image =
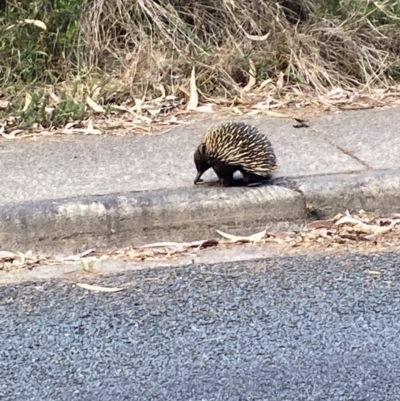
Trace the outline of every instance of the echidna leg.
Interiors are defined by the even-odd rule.
[[[250,185],[252,186],[261,185],[263,181],[265,181],[267,178],[262,177],[258,175],[246,172],[242,172],[243,177],[243,181],[245,185]]]
[[[226,187],[235,185],[234,184],[234,180],[233,175],[225,175],[223,176],[218,176],[219,180],[218,180],[221,186],[225,186]]]
[[[234,179],[233,175],[236,170],[237,169],[233,167],[225,164],[220,163],[213,165],[213,169],[217,176],[218,176],[218,180],[221,186],[232,186],[234,183]]]

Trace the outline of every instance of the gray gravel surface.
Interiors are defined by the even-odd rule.
[[[72,281],[54,281],[43,283],[26,283],[0,287],[0,400],[47,400],[149,400],[177,401],[184,400],[286,400],[335,400],[370,401],[400,400],[400,255],[393,253],[376,255],[320,256],[277,258],[241,263],[206,265],[132,272],[114,277],[89,281],[108,286],[124,286],[125,290],[119,293],[94,293],[75,286]]]

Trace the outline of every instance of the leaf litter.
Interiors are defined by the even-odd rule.
[[[400,214],[392,214],[380,217],[372,213],[361,210],[356,214],[351,214],[347,211],[343,214],[338,214],[331,219],[312,221],[296,232],[268,232],[268,229],[246,236],[235,235],[218,230],[216,231],[220,238],[210,239],[188,242],[159,242],[142,245],[115,249],[108,252],[102,252],[95,249],[90,249],[74,255],[64,256],[55,256],[36,254],[30,251],[25,253],[0,250],[0,272],[8,272],[13,270],[32,269],[38,266],[49,265],[53,266],[79,263],[82,271],[93,271],[97,262],[112,260],[127,262],[166,261],[176,260],[182,257],[195,257],[198,252],[210,249],[221,249],[246,244],[251,244],[259,246],[273,246],[282,251],[293,249],[307,250],[313,247],[323,250],[337,250],[367,246],[376,250],[379,246],[394,245],[400,247]]]
[[[84,289],[86,289],[90,291],[101,292],[108,292],[110,293],[119,292],[125,289],[123,288],[110,287],[106,287],[95,285],[93,285],[85,283],[76,283],[76,285]]]
[[[19,117],[11,112],[0,117],[1,137],[10,140],[41,135],[69,135],[73,134],[96,135],[124,135],[128,133],[146,134],[166,132],[175,126],[187,123],[204,114],[215,113],[222,115],[263,115],[274,118],[309,118],[328,112],[339,112],[349,110],[360,110],[400,105],[400,84],[377,89],[345,89],[336,87],[323,93],[308,91],[299,86],[285,83],[285,75],[281,71],[275,79],[269,78],[257,85],[254,77],[256,73],[254,64],[250,59],[249,82],[241,91],[239,96],[232,98],[207,96],[199,92],[196,83],[195,69],[193,66],[188,86],[182,86],[173,94],[166,94],[164,87],[160,85],[161,96],[126,99],[123,103],[107,103],[99,96],[93,96],[100,91],[92,90],[92,95],[85,98],[85,118],[79,121],[70,121],[63,126],[53,126],[46,128],[36,123],[29,128],[21,129]],[[48,113],[53,112],[60,100],[54,88],[47,91],[55,107],[48,107]],[[33,97],[26,92],[23,111],[28,110]],[[1,99],[0,109],[10,108],[11,104],[7,99]],[[113,111],[106,111],[109,105]]]

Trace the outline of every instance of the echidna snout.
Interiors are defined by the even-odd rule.
[[[211,166],[205,156],[205,150],[206,152],[205,143],[204,145],[203,143],[199,145],[194,154],[194,160],[197,171],[196,178],[195,176],[194,184],[197,184],[198,182],[202,182],[201,177]]]

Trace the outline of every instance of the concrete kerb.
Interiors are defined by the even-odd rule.
[[[77,252],[90,248],[104,249],[162,241],[188,241],[218,237],[215,228],[232,233],[248,234],[263,230],[266,226],[270,229],[288,228],[290,224],[300,225],[304,222],[305,214],[304,201],[301,194],[279,186],[266,186],[264,187],[243,188],[197,187],[189,189],[148,191],[47,201],[28,202],[10,206],[0,206],[0,247],[11,251],[32,249],[36,251],[64,253]]]
[[[335,214],[348,210],[351,212],[357,212],[361,210],[369,211],[379,214],[397,213],[400,212],[400,170],[387,170],[371,171],[360,173],[331,175],[329,176],[318,176],[295,179],[298,188],[304,196],[306,202],[315,209],[314,217],[319,219],[332,218]]]
[[[12,251],[34,250],[49,253],[66,253],[79,252],[89,248],[106,249],[163,241],[189,241],[217,237],[216,228],[233,234],[245,235],[260,231],[266,227],[270,230],[295,229],[306,223],[307,219],[333,217],[337,212],[365,210],[379,213],[400,212],[400,170],[389,170],[364,173],[294,178],[299,192],[282,186],[270,186],[245,188],[195,187],[187,189],[148,191],[31,202],[0,206],[0,248]],[[312,204],[316,210],[313,218],[307,215],[306,204]]]

